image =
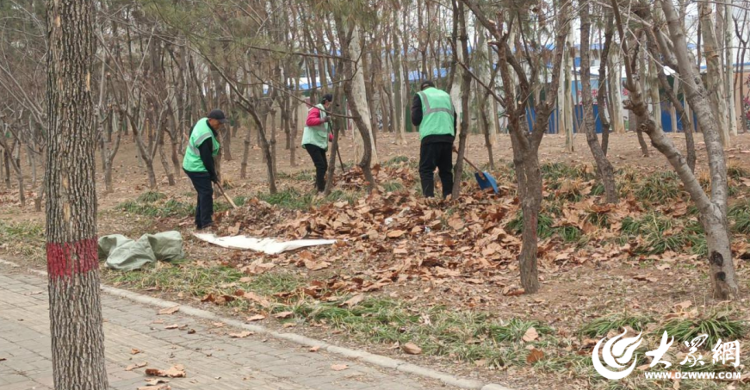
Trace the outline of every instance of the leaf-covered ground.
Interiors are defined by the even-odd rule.
[[[621,203],[602,206],[602,191],[589,164],[550,162],[543,165],[544,199],[539,228],[539,263],[542,290],[529,296],[520,289],[517,259],[522,221],[511,164],[501,163],[492,172],[502,185],[500,195],[479,192],[469,171],[464,174],[463,196],[455,202],[427,203],[421,199],[415,160],[396,155],[377,168],[378,193],[365,196],[361,176],[354,168],[337,176],[336,190],[327,199],[315,200],[311,191],[312,171],[280,172],[280,193],[272,195],[248,188],[246,182],[227,189],[242,207],[234,211],[219,199],[217,206],[220,233],[289,238],[337,238],[338,244],[274,256],[218,248],[191,238],[193,193],[187,189],[162,193],[146,192],[115,204],[100,215],[101,233],[119,232],[131,236],[178,227],[186,238],[187,258],[171,264],[159,263],[140,272],[123,273],[104,270],[105,282],[206,307],[272,327],[280,327],[467,375],[499,381],[516,388],[559,389],[725,389],[728,383],[700,381],[646,381],[640,370],[622,382],[608,382],[596,374],[591,363],[591,349],[601,337],[623,332],[644,332],[644,342],[638,350],[639,366],[647,367],[650,360],[643,353],[657,347],[664,329],[678,339],[665,358],[677,366],[688,354],[683,343],[704,332],[714,339],[747,341],[748,302],[719,303],[712,298],[705,257],[707,247],[695,211],[675,174],[665,168],[621,163],[616,176]],[[743,292],[750,286],[746,261],[750,258],[750,175],[745,164],[731,163],[730,168],[730,227],[733,232],[733,255]],[[43,231],[38,222],[0,222],[0,243],[6,256],[43,259]],[[711,351],[704,347],[701,351],[707,364],[692,370],[730,369],[711,364]],[[701,171],[701,183],[707,188],[709,178]],[[748,387],[742,383],[732,383],[735,388]]]

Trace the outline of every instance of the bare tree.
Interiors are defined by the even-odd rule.
[[[560,82],[564,42],[570,26],[570,2],[564,2],[557,16],[555,28],[555,42],[552,57],[552,66],[551,81],[547,87],[545,95],[548,100],[537,99],[532,106],[537,115],[530,132],[526,118],[526,108],[532,105],[530,100],[535,90],[543,87],[539,69],[545,65],[543,44],[539,50],[530,49],[526,36],[534,30],[533,20],[521,20],[522,10],[511,8],[506,13],[510,15],[506,23],[504,12],[498,12],[498,22],[491,22],[480,8],[475,0],[462,0],[472,11],[486,28],[492,32],[497,41],[496,46],[498,51],[500,73],[503,81],[504,103],[508,116],[513,156],[523,217],[522,249],[519,256],[521,283],[526,293],[536,293],[539,289],[537,258],[537,227],[542,198],[542,181],[538,152],[542,139],[548,128],[549,118],[554,108]],[[518,32],[510,43],[511,34],[515,28]],[[518,81],[518,89],[513,79],[513,74]],[[509,46],[514,43],[514,52]],[[519,61],[519,57],[523,58],[524,64]]]

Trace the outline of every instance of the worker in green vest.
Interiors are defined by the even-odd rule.
[[[452,192],[453,182],[452,150],[456,132],[457,117],[449,94],[435,87],[432,81],[427,80],[421,83],[420,90],[414,97],[411,109],[411,116],[412,124],[419,127],[420,141],[420,154],[419,171],[423,195],[427,198],[434,197],[434,171],[437,166],[442,186],[443,197],[447,198]]]
[[[308,153],[312,160],[316,170],[316,187],[319,196],[324,192],[326,183],[325,177],[328,167],[326,153],[328,146],[328,142],[332,140],[330,130],[330,123],[331,117],[327,115],[327,111],[332,104],[333,98],[333,94],[325,94],[321,99],[321,103],[310,108],[307,116],[304,130],[301,145]]]
[[[195,217],[195,223],[198,230],[205,230],[212,227],[213,201],[213,188],[212,183],[217,183],[218,179],[214,164],[214,157],[218,154],[220,147],[217,137],[219,131],[227,121],[224,112],[217,109],[211,111],[208,116],[199,120],[192,129],[183,161],[183,169],[191,180],[194,187],[197,192],[197,201]]]

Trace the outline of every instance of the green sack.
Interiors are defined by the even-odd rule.
[[[107,268],[130,271],[140,269],[146,264],[154,262],[158,259],[164,261],[170,261],[184,257],[181,234],[177,230],[154,234],[145,234],[136,241],[119,234],[104,236],[99,239],[98,251],[100,260],[106,259]]]

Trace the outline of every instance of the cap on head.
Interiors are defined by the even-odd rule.
[[[228,120],[225,115],[223,111],[218,109],[214,109],[208,114],[207,118],[212,119],[218,120],[221,123],[226,123]]]
[[[322,96],[321,100],[321,104],[323,104],[327,102],[332,102],[333,100],[333,95],[331,94],[326,94]]]
[[[435,87],[435,84],[430,80],[426,80],[422,82],[420,86],[420,90],[423,90],[429,87]]]

